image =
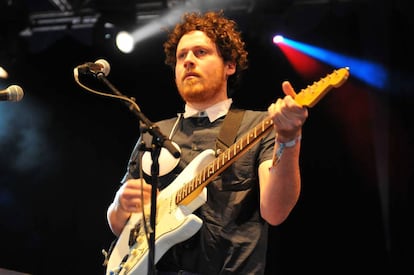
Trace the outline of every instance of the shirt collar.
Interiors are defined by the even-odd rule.
[[[229,110],[232,103],[232,99],[230,98],[216,104],[212,106],[211,106],[205,110],[198,110],[189,106],[186,103],[185,107],[184,118],[193,117],[203,117],[208,116],[210,122],[213,122],[219,118],[225,115],[226,115]]]

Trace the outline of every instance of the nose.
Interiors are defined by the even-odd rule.
[[[194,59],[195,61],[195,56],[192,51],[189,51],[186,56],[184,62],[184,67],[188,69],[188,68],[192,68],[195,64]]]

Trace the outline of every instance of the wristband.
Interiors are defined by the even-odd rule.
[[[292,140],[284,143],[278,142],[276,137],[276,142],[278,145],[278,149],[277,149],[275,154],[275,158],[273,161],[273,166],[274,166],[279,163],[280,160],[282,156],[284,149],[287,148],[293,147],[298,143],[299,143],[302,137],[300,134],[299,136]]]

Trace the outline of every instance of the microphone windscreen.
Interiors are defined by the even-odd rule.
[[[106,77],[107,75],[108,77],[110,70],[110,64],[104,59],[99,59],[95,61],[95,64],[98,64],[102,66],[101,72],[102,71]]]
[[[9,92],[9,99],[12,101],[20,101],[23,97],[24,93],[23,90],[20,86],[16,85],[12,85],[7,88],[7,89]]]

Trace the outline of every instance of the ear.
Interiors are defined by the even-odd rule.
[[[226,65],[226,73],[228,76],[233,75],[236,71],[236,63],[234,62],[227,62]]]

